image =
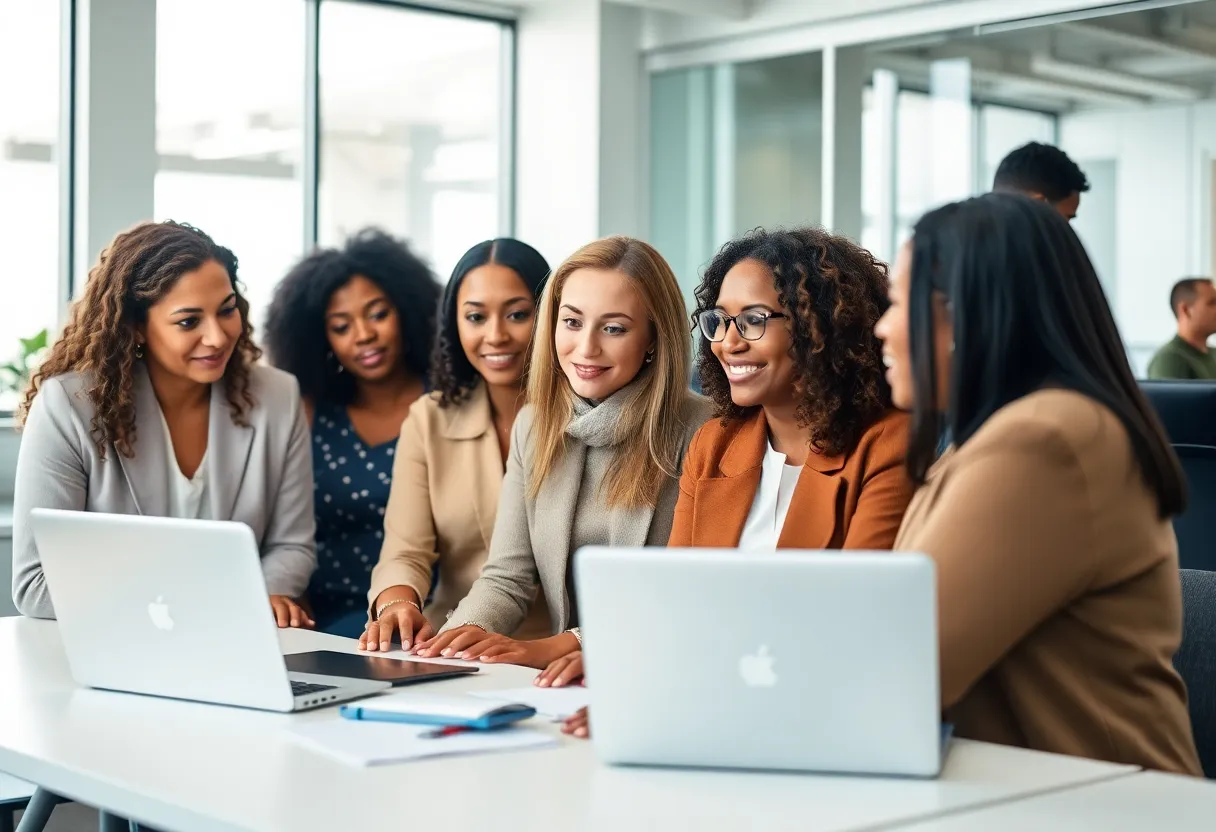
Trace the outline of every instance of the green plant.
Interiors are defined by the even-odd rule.
[[[27,386],[31,376],[37,367],[41,354],[48,346],[48,330],[44,329],[32,337],[19,339],[20,350],[16,358],[10,362],[0,366],[0,391],[21,393]]]

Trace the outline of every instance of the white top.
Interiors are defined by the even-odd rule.
[[[1059,790],[1135,771],[1133,767],[955,739],[940,779],[823,776],[599,766],[593,743],[561,735],[557,724],[534,717],[527,726],[557,736],[558,748],[498,754],[482,754],[367,768],[345,765],[292,739],[288,726],[341,719],[335,707],[291,715],[84,689],[72,683],[57,623],[17,616],[0,621],[0,767],[19,779],[36,779],[51,790],[161,829],[207,832],[246,830],[386,829],[399,822],[405,804],[417,829],[459,831],[492,828],[576,829],[582,832],[669,828],[673,817],[685,828],[716,832],[732,832],[742,824],[772,832],[838,831],[886,827]],[[435,692],[447,694],[531,686],[536,670],[488,663],[466,678],[433,682]],[[321,650],[357,652],[357,641],[305,630],[281,630],[278,637],[286,652]],[[444,796],[454,781],[482,784],[488,799],[465,802],[456,813]],[[1092,800],[1063,818],[1068,828],[1083,826],[1084,816],[1107,814]],[[1149,828],[1169,829],[1181,806],[1163,803],[1158,806],[1163,822]],[[390,659],[412,659],[395,650]]]
[[[169,427],[162,411],[161,420],[170,463],[168,467],[168,491],[170,516],[179,519],[210,519],[210,509],[207,497],[206,477],[208,449],[205,453],[193,478],[187,478],[178,466]]]
[[[752,550],[775,551],[802,468],[802,466],[786,464],[786,455],[776,451],[770,442],[766,442],[766,450],[762,465],[761,479],[739,540],[739,548]]]

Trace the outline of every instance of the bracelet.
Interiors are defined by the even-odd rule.
[[[421,606],[416,602],[409,599],[398,599],[390,600],[380,605],[375,612],[375,620],[378,620],[386,609],[396,604],[403,603],[407,603],[418,609],[421,613]]]

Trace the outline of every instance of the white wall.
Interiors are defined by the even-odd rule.
[[[1216,156],[1216,100],[1191,105],[1175,105],[1070,115],[1060,119],[1060,144],[1084,169],[1087,161],[1114,161],[1115,173],[1113,281],[1115,314],[1129,348],[1137,355],[1170,338],[1175,325],[1168,307],[1168,292],[1175,280],[1188,275],[1209,274],[1212,266],[1212,161]],[[1086,244],[1103,246],[1103,242],[1089,239]],[[1087,211],[1083,197],[1081,215]]]

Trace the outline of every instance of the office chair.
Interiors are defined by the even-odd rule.
[[[1208,779],[1216,779],[1216,573],[1206,571],[1182,569],[1181,576],[1183,599],[1184,623],[1182,643],[1174,658],[1174,665],[1187,684],[1189,709],[1194,736],[1204,774]]]
[[[1172,446],[1180,460],[1188,483],[1189,501],[1187,510],[1174,521],[1179,548],[1179,559],[1181,568],[1216,571],[1216,382],[1186,381],[1141,381],[1140,385],[1162,421]]]

